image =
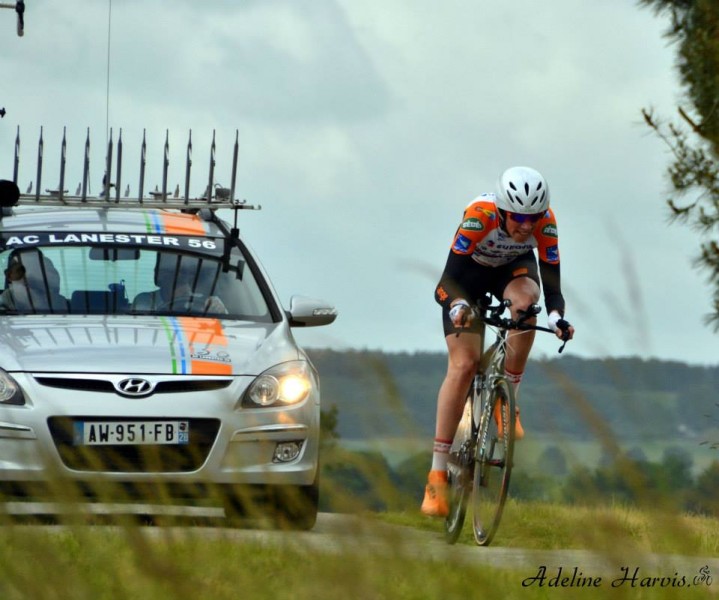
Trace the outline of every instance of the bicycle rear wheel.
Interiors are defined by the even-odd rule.
[[[451,544],[455,543],[463,529],[468,502],[468,498],[472,488],[474,453],[473,416],[472,415],[473,395],[471,391],[465,403],[464,412],[457,429],[449,454],[447,469],[448,479],[448,495],[449,513],[445,520],[445,537],[447,542]]]
[[[489,393],[488,401],[483,405],[480,423],[473,482],[473,526],[475,541],[480,545],[489,545],[493,538],[499,525],[508,491],[513,458],[515,417],[515,401],[512,387],[502,378],[498,378]]]

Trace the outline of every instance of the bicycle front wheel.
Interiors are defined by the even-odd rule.
[[[448,495],[449,513],[445,520],[445,537],[447,542],[451,544],[455,543],[461,532],[464,524],[469,495],[472,488],[472,482],[474,458],[474,444],[472,411],[473,403],[473,395],[471,391],[465,405],[464,411],[456,432],[449,454],[447,469],[448,483]]]
[[[473,526],[475,541],[480,545],[489,545],[493,538],[499,525],[508,491],[513,458],[515,418],[515,402],[513,389],[504,378],[498,378],[490,390],[488,400],[484,403],[481,416],[473,480]]]

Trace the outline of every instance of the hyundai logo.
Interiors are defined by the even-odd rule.
[[[146,380],[141,378],[128,378],[122,380],[116,384],[116,388],[119,393],[123,395],[136,397],[149,395],[153,390],[153,384]]]

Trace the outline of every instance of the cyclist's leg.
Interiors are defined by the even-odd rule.
[[[448,364],[447,373],[439,391],[437,405],[435,435],[432,464],[429,474],[421,512],[433,516],[446,516],[448,512],[446,496],[446,471],[449,449],[463,411],[467,393],[475,373],[482,352],[482,337],[479,333],[465,332],[458,335],[451,331],[445,337],[448,349]],[[449,329],[445,321],[445,333]]]
[[[513,319],[517,319],[519,310],[526,310],[530,305],[538,302],[540,298],[540,290],[538,270],[535,255],[531,253],[527,253],[504,267],[501,280],[499,284],[502,288],[501,297],[511,301],[511,314]],[[519,387],[535,337],[535,331],[524,331],[512,330],[508,334],[505,369],[508,382],[513,386],[516,398]],[[515,437],[520,440],[525,433],[517,415],[517,421],[515,427]],[[527,320],[528,325],[536,323],[536,318]]]
[[[476,372],[482,349],[482,336],[477,333],[462,333],[461,335],[451,334],[445,337],[448,349],[448,366],[446,375],[438,394],[435,436],[442,439],[452,440],[463,411],[467,391]]]
[[[535,334],[533,330],[525,331],[513,330],[508,333],[508,345],[505,364],[507,371],[513,374],[523,374],[527,360],[533,344]],[[512,301],[511,310],[513,320],[517,318],[519,310],[525,310],[532,304],[538,302],[540,294],[540,289],[537,283],[528,277],[522,276],[509,282],[504,291],[504,297]],[[536,317],[525,321],[529,324],[536,324]]]

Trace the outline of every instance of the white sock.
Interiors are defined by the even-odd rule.
[[[451,445],[451,441],[435,438],[434,440],[432,462],[431,470],[436,470],[445,471],[447,467],[448,457]]]
[[[509,384],[512,385],[514,393],[516,400],[518,397],[518,393],[520,384],[523,376],[523,372],[519,373],[513,373],[505,369],[505,377]]]

